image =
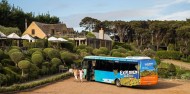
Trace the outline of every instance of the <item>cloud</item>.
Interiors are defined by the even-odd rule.
[[[154,8],[164,8],[174,5],[182,3],[190,3],[190,0],[168,0],[170,1],[165,1],[160,4],[154,6]]]
[[[138,10],[124,10],[112,11],[108,12],[96,13],[90,13],[78,14],[72,15],[65,17],[61,17],[61,21],[62,20],[69,26],[74,27],[78,27],[81,20],[85,17],[89,17],[96,18],[96,19],[104,21],[105,20],[115,20],[128,19],[132,18],[130,19],[139,18],[137,17],[141,18],[146,17],[146,18],[151,17],[158,13],[159,13],[159,9],[140,9]]]
[[[188,11],[183,11],[177,12],[167,15],[159,15],[161,16],[155,19],[159,20],[186,20],[186,18],[190,18],[190,10],[186,10]]]

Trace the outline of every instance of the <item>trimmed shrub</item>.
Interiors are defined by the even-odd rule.
[[[179,60],[182,54],[178,51],[158,51],[156,52],[156,56],[157,56],[162,59],[174,59]]]
[[[53,50],[48,51],[48,57],[51,59],[56,58],[60,58],[60,54],[58,50],[53,49]]]
[[[87,46],[84,44],[79,45],[77,48],[80,49],[86,49]]]
[[[71,74],[73,73],[65,73],[61,74],[53,76],[47,78],[41,79],[37,81],[28,82],[28,83],[19,84],[15,84],[11,86],[7,87],[0,87],[0,93],[8,92],[15,91],[20,91],[21,90],[33,88],[38,86],[43,85],[47,83],[55,82],[55,81],[67,78],[73,75]]]
[[[38,54],[39,54],[43,56],[42,52],[40,51],[36,51],[31,55]]]
[[[102,51],[101,52],[100,54],[105,54],[106,56],[109,52],[109,50],[105,47],[101,47],[98,49]]]
[[[11,46],[10,49],[16,49],[21,50],[21,48],[17,46]]]
[[[20,50],[18,49],[12,49],[8,52],[9,56],[14,52],[20,52]]]
[[[18,63],[18,62],[22,60],[23,58],[24,60],[24,56],[23,53],[19,52],[14,52],[11,54],[10,55],[11,60],[15,63],[16,67]]]
[[[36,54],[32,55],[31,59],[33,63],[40,67],[44,59],[42,55],[40,54]]]
[[[75,55],[69,52],[62,52],[61,55],[61,59],[64,60],[67,65],[72,65],[70,64],[75,63],[73,62],[75,59]]]
[[[38,51],[42,52],[42,49],[38,48],[32,48],[28,50],[28,54],[31,56],[34,52]]]
[[[58,66],[58,65],[62,64],[61,60],[58,58],[53,58],[51,61],[52,65]]]
[[[93,48],[88,46],[87,45],[86,49],[89,54],[91,54],[93,50]]]
[[[37,78],[38,78],[39,74],[39,69],[36,65],[31,63],[29,70],[29,72],[28,76],[30,80]]]
[[[99,52],[99,49],[95,49],[91,52],[95,55],[99,55],[98,50]]]
[[[22,70],[22,76],[24,76],[25,72],[24,74],[24,69],[29,69],[30,65],[30,62],[27,60],[23,60],[18,63],[18,67]]]
[[[126,53],[128,51],[124,48],[118,48],[117,51],[121,53]]]
[[[14,66],[15,65],[13,61],[9,59],[3,59],[2,61],[1,59],[1,64],[5,66],[9,65],[13,65]]]
[[[115,57],[122,57],[121,53],[116,51],[117,52],[113,52],[112,56]]]

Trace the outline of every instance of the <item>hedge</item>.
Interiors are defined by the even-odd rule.
[[[157,51],[156,53],[156,57],[157,56],[161,59],[174,59],[179,60],[181,58],[182,54],[178,51]]]
[[[49,83],[57,81],[63,79],[67,78],[73,75],[71,74],[73,73],[62,73],[64,74],[60,74],[58,75],[45,78],[44,78],[40,80],[30,82],[21,84],[15,84],[11,86],[7,87],[0,87],[0,93],[7,92],[14,93],[12,92],[19,91],[29,89],[34,88],[38,86],[44,85]]]

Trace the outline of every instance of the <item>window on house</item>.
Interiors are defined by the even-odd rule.
[[[32,35],[35,35],[35,29],[32,29]]]

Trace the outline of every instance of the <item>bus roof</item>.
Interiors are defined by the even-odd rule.
[[[108,60],[121,61],[130,61],[137,62],[139,60],[148,59],[152,59],[150,57],[138,56],[132,56],[124,58],[120,57],[113,57],[99,56],[85,56],[84,59],[93,59],[104,60]]]

